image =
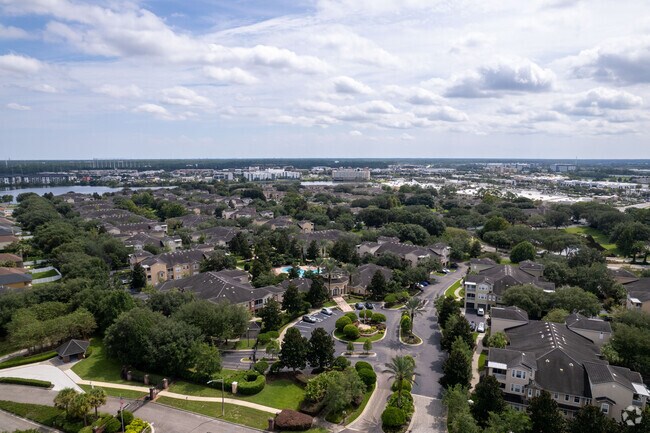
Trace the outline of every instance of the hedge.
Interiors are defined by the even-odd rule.
[[[29,379],[12,377],[0,377],[0,383],[13,384],[20,385],[37,387],[46,388],[52,388],[53,386],[52,382],[33,379]]]
[[[0,363],[0,369],[3,369],[18,366],[34,363],[41,362],[52,358],[58,355],[55,351],[49,351],[39,354],[30,356],[14,358]]]
[[[256,362],[253,367],[255,371],[256,371],[261,374],[265,374],[265,373],[269,366],[268,362],[267,362],[263,360]]]
[[[410,392],[412,389],[412,385],[410,381],[403,378],[402,383],[402,390],[405,391]],[[394,381],[392,385],[391,386],[391,390],[394,392],[398,390],[398,381]]]
[[[352,322],[349,317],[345,316],[343,316],[336,320],[335,326],[337,330],[342,331],[345,327],[346,326],[351,324]]]
[[[404,390],[401,395],[401,403],[402,405],[400,409],[403,410],[407,417],[411,416],[415,410],[414,405],[413,397],[411,393]],[[387,407],[395,407],[399,408],[398,403],[398,393],[394,392],[389,398],[387,403]]]
[[[311,416],[292,410],[284,409],[275,417],[275,426],[279,429],[286,431],[302,431],[310,429],[314,420]]]
[[[348,324],[343,328],[343,332],[347,338],[351,340],[355,340],[359,338],[360,334],[359,330],[356,326],[352,324]]]
[[[253,395],[258,393],[262,391],[266,384],[266,377],[256,372],[251,371],[241,376],[240,380],[238,380],[237,390],[237,394],[246,395]]]
[[[371,388],[370,387],[376,383],[377,377],[376,373],[371,369],[364,368],[357,371],[360,378],[364,383],[369,390]]]
[[[125,432],[128,433],[141,433],[148,425],[148,423],[147,423],[141,419],[137,418],[136,418],[127,426]]]
[[[365,361],[359,361],[355,363],[355,368],[358,372],[359,371],[362,369],[373,369],[371,364]]]
[[[383,427],[394,428],[400,427],[406,423],[406,415],[404,411],[396,407],[388,406],[384,411],[381,416],[382,422]]]

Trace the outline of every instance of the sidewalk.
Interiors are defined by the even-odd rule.
[[[210,397],[192,396],[170,392],[167,389],[158,393],[158,397],[167,397],[176,399],[192,401],[215,402],[222,402],[222,397]],[[243,406],[262,411],[274,414],[278,413],[282,410],[242,400],[229,398],[224,398],[224,402],[235,405]]]
[[[335,296],[337,297],[333,297],[333,299],[336,303],[340,310],[344,313],[352,311],[354,311],[352,307],[340,296]]]
[[[470,384],[470,391],[474,389],[474,388],[478,383],[480,378],[479,365],[479,357],[483,350],[482,341],[484,334],[479,333],[476,340],[476,349],[473,355],[472,360],[472,378]]]

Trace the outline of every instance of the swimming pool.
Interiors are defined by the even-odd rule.
[[[289,273],[289,272],[292,268],[292,266],[287,266],[280,268],[280,272],[283,273]],[[298,273],[299,277],[303,277],[306,271],[306,270],[300,267],[298,269]],[[318,273],[316,268],[315,270],[314,268],[313,272]]]

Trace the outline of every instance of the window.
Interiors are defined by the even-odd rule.
[[[520,378],[521,379],[525,379],[526,375],[526,373],[525,371],[515,370],[513,368],[512,373],[512,377]]]
[[[559,398],[559,394],[558,393],[554,393],[554,399],[558,400],[557,399]]]
[[[565,399],[564,397],[565,401],[569,401],[570,396],[567,394],[565,394]]]
[[[529,398],[531,398],[533,394],[533,391],[530,387],[528,390],[528,394],[527,392]]]
[[[520,385],[515,384],[511,384],[511,392],[520,393],[522,393],[523,389],[524,388]]]
[[[580,397],[576,396],[574,398],[574,403],[580,403]]]
[[[609,412],[609,404],[607,403],[602,403],[601,406],[601,410],[604,414],[608,414]]]

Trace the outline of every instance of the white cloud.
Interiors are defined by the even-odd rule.
[[[199,95],[191,89],[180,86],[175,87],[162,90],[162,101],[169,104],[184,106],[211,107],[214,106],[213,102],[207,98]]]
[[[22,74],[34,74],[38,72],[43,68],[43,64],[39,60],[26,56],[14,54],[8,54],[0,56],[0,70],[2,70]]]
[[[409,91],[406,98],[406,101],[414,105],[435,105],[440,104],[441,100],[440,96],[432,92],[425,89],[419,88],[414,88]]]
[[[26,31],[20,28],[15,27],[11,26],[5,26],[0,23],[0,39],[29,39],[32,37]]]
[[[494,42],[494,37],[480,32],[472,32],[453,42],[449,52],[456,54],[484,47],[490,45]]]
[[[379,46],[374,42],[355,33],[347,28],[338,27],[329,32],[317,33],[314,37],[315,43],[323,47],[335,50],[340,58],[359,63],[380,66],[398,66],[400,63],[400,59]]]
[[[590,78],[600,81],[624,84],[650,83],[650,35],[639,36],[609,40],[601,46],[581,51],[579,55],[569,59],[574,73],[578,78]]]
[[[146,103],[148,104],[143,104],[136,107],[133,111],[137,113],[144,113],[151,114],[158,118],[165,120],[171,120],[174,118],[168,110],[162,106],[150,103]]]
[[[48,84],[39,84],[31,87],[32,90],[44,93],[58,93],[58,89]]]
[[[355,137],[361,136],[363,135],[361,131],[357,130],[353,130],[349,132],[349,135]]]
[[[251,74],[239,68],[226,69],[212,66],[208,66],[203,69],[206,76],[215,80],[221,83],[232,84],[239,84],[248,85],[257,83],[259,80]]]
[[[406,141],[410,141],[415,139],[415,137],[410,134],[406,133],[402,133],[400,137],[401,139]]]
[[[26,111],[31,110],[31,107],[12,102],[7,104],[6,107],[12,110],[22,111]]]
[[[451,86],[447,89],[446,96],[453,97],[465,97],[470,98],[499,96],[503,93],[516,92],[542,92],[551,90],[555,81],[555,74],[549,69],[545,69],[531,61],[526,59],[507,60],[503,59],[492,65],[481,67],[454,80]]]
[[[389,102],[381,100],[373,100],[360,104],[359,103],[359,108],[363,109],[366,113],[387,114],[399,113],[399,110]]]
[[[457,122],[463,122],[469,120],[467,114],[452,107],[448,106],[443,106],[441,107],[433,107],[418,111],[417,113],[420,117],[424,117],[432,121]]]
[[[297,105],[307,111],[319,113],[330,113],[334,111],[338,108],[336,105],[327,102],[321,101],[316,101],[309,100],[305,101],[299,101]]]
[[[340,76],[333,79],[332,81],[334,88],[337,93],[352,94],[367,94],[372,93],[372,89],[368,86],[350,77],[344,76]]]
[[[614,117],[610,112],[612,110],[628,110],[642,106],[643,102],[642,98],[627,92],[603,87],[599,87],[570,97],[568,101],[563,102],[557,105],[555,109],[566,114],[578,116],[601,116]],[[620,114],[617,118],[622,118]]]
[[[114,98],[121,99],[129,98],[130,99],[134,99],[141,98],[145,93],[137,86],[133,84],[126,86],[121,86],[109,84],[105,84],[101,86],[93,89],[93,92],[106,95]]]

